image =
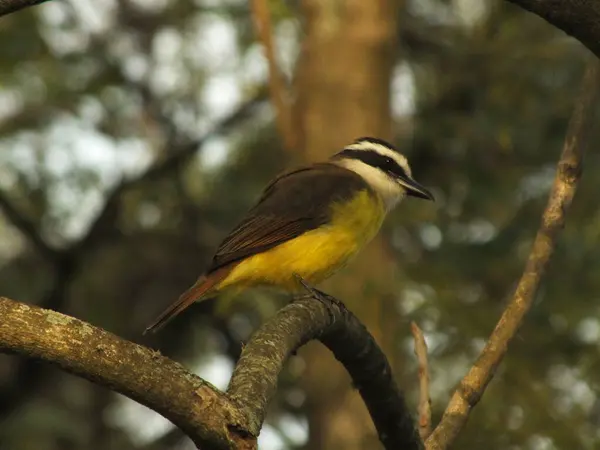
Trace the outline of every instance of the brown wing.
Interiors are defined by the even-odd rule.
[[[342,201],[358,189],[367,189],[368,187],[361,177],[353,172],[329,163],[319,163],[283,174],[277,178],[266,188],[257,204],[250,210],[240,224],[227,236],[218,249],[208,272],[212,272],[222,267],[251,255],[263,252],[328,222],[331,202]]]

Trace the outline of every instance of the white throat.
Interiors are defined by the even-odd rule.
[[[335,164],[352,171],[361,176],[368,185],[379,195],[383,202],[387,212],[395,207],[400,200],[405,196],[405,190],[401,185],[393,180],[380,170],[356,159],[347,159],[343,158],[331,162]]]

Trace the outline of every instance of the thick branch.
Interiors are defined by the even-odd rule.
[[[428,449],[445,449],[453,442],[466,422],[471,409],[477,404],[505,354],[508,346],[516,334],[532,304],[539,285],[556,244],[559,233],[564,226],[567,212],[574,196],[582,171],[583,153],[588,141],[600,95],[600,62],[595,58],[588,66],[569,126],[557,171],[540,227],[533,245],[525,268],[512,299],[505,310],[481,354],[453,395],[440,423],[426,443]]]
[[[550,23],[578,40],[600,58],[600,3],[596,0],[508,0],[511,2],[520,6],[525,9],[530,11],[543,18]]]
[[[160,413],[179,427],[202,449],[256,449],[255,439],[243,431],[239,412],[226,396],[208,383],[185,370],[182,366],[152,350],[125,340],[74,318],[0,297],[0,352],[13,353],[50,362],[67,371],[123,394]]]
[[[0,0],[0,16],[6,15],[14,12],[18,11],[27,7],[34,6],[43,3],[48,0]]]
[[[264,419],[266,407],[276,390],[278,376],[287,358],[299,347],[310,340],[316,338],[329,348],[350,374],[370,413],[380,438],[386,449],[422,449],[422,443],[404,399],[393,378],[388,361],[374,339],[358,319],[337,300],[316,290],[311,290],[313,297],[298,300],[286,306],[258,330],[244,348],[241,357],[232,377],[228,391],[230,399],[244,412],[243,416],[252,421],[242,425],[253,434],[258,432]]]

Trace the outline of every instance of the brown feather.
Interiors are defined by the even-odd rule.
[[[143,334],[150,332],[155,333],[164,327],[168,322],[195,302],[202,299],[210,290],[227,276],[233,268],[233,265],[222,268],[206,275],[202,276],[174,302],[164,311],[163,311],[151,325],[146,328]]]
[[[266,251],[328,222],[331,209],[322,207],[345,199],[357,190],[369,188],[358,174],[344,168],[328,163],[317,163],[310,166],[303,167],[280,175],[267,186],[257,204],[250,210],[242,221],[224,240],[218,248],[208,272],[212,271],[255,254]]]

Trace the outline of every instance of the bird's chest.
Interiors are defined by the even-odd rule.
[[[319,283],[347,264],[377,233],[385,216],[385,209],[382,201],[367,190],[361,192],[350,201],[334,205],[331,216],[331,221],[315,230],[305,233],[288,246],[284,245],[279,249],[282,253],[282,270],[292,271],[299,274],[312,283]]]
[[[329,229],[339,236],[339,241],[344,243],[346,247],[351,248],[355,251],[359,250],[376,235],[380,228],[386,212],[384,205],[380,198],[368,190],[363,190],[350,201],[333,205]]]

